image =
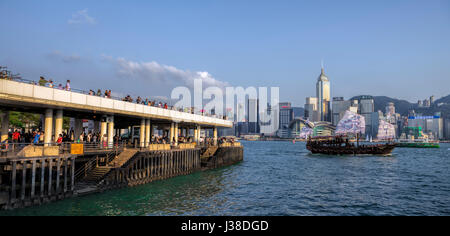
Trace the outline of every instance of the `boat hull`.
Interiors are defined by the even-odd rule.
[[[342,146],[338,147],[328,146],[316,146],[307,144],[307,148],[310,152],[314,154],[337,155],[387,155],[391,154],[393,150],[396,146],[396,144],[373,145],[367,146],[358,146],[360,147],[352,146]]]

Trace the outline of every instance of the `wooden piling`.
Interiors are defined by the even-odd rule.
[[[21,198],[20,198],[22,202],[25,200],[26,181],[26,177],[27,163],[26,161],[23,161],[21,162],[22,166],[22,176],[21,193]]]
[[[41,167],[40,184],[40,197],[43,198],[45,193],[44,184],[45,178],[44,180],[45,176],[45,159],[43,159],[39,162],[41,163]]]
[[[59,158],[57,158],[57,166],[56,175],[57,173],[56,178],[56,194],[60,194],[60,163],[61,159]]]
[[[52,160],[50,157],[48,160],[48,196],[51,196],[52,192]]]
[[[36,161],[34,158],[32,161],[32,165],[31,182],[31,191],[30,193],[31,199],[34,199],[35,195],[35,184],[36,180],[35,182],[36,174]]]
[[[12,162],[11,180],[11,186],[10,199],[10,203],[15,203],[16,199],[16,174],[17,162],[15,161]]]
[[[66,193],[67,191],[67,176],[68,178],[67,174],[68,164],[68,160],[66,157],[64,160],[64,177],[63,192]]]

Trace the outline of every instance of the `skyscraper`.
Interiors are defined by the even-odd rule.
[[[328,78],[325,74],[324,72],[324,68],[322,66],[320,77],[319,75],[318,80],[316,86],[316,91],[318,102],[318,112],[319,120],[322,121],[331,121],[330,108],[330,82]]]
[[[318,116],[317,103],[317,98],[315,97],[307,97],[306,99],[305,108],[305,112],[304,117],[310,121],[315,122],[319,120]]]
[[[260,118],[259,115],[259,100],[257,99],[248,99],[247,102],[247,110],[248,120],[247,118],[248,126],[248,132],[254,134],[258,133],[260,132],[259,123]]]

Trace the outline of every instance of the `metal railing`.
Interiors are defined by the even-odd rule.
[[[83,144],[82,154],[86,154],[105,151],[110,152],[123,150],[126,146],[126,141],[120,141],[122,142],[106,143],[108,142],[100,143],[73,142],[53,143],[0,143],[0,157],[26,157],[49,156],[57,156],[63,154],[74,154],[72,151],[72,144]]]
[[[76,180],[78,180],[82,179],[82,178],[87,176],[88,173],[97,167],[97,159],[94,159],[94,158],[85,163],[85,165],[81,168],[80,168],[76,171],[74,175]]]

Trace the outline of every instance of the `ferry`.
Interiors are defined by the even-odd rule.
[[[433,141],[426,139],[398,139],[396,145],[397,147],[414,148],[440,148],[439,141]]]
[[[436,140],[436,141],[431,138],[427,135],[425,134],[419,129],[418,137],[416,140],[415,136],[409,135],[408,134],[408,138],[406,138],[406,134],[403,133],[399,139],[397,141],[397,147],[414,148],[440,148],[439,141]]]

